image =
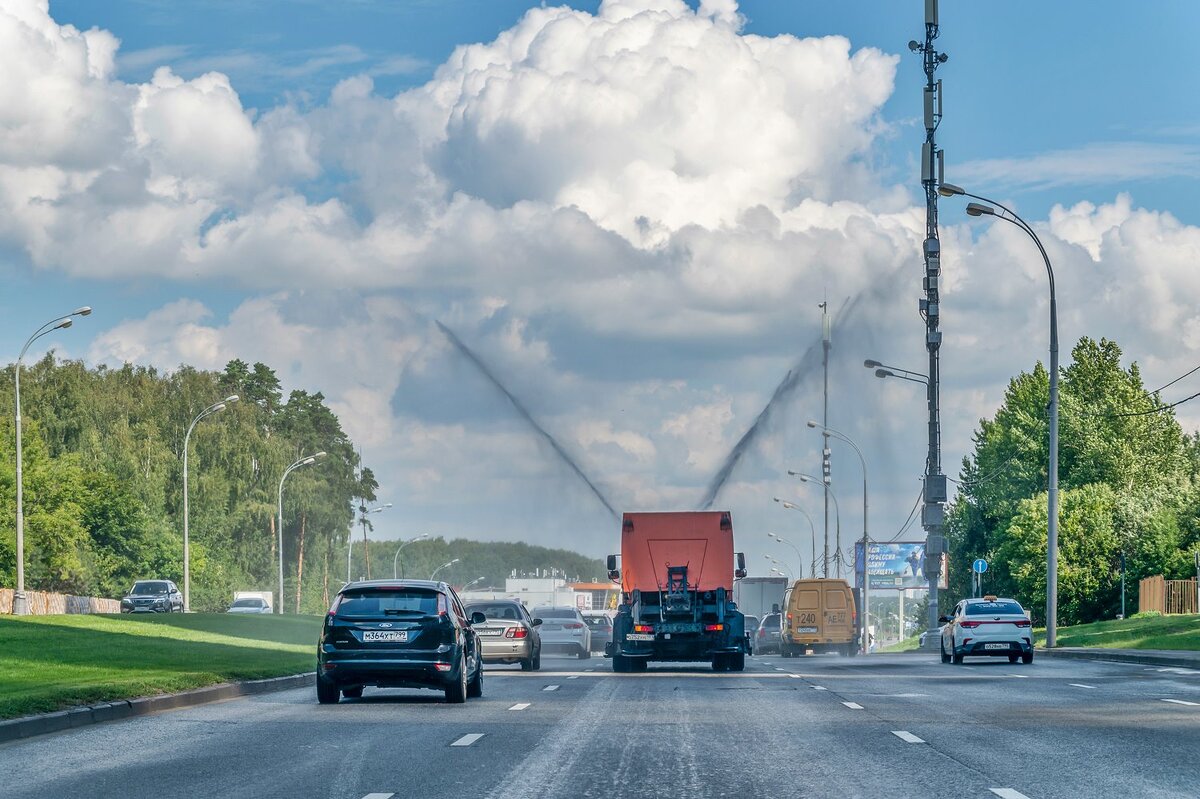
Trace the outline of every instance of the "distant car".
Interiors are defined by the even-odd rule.
[[[540,628],[543,651],[576,655],[580,659],[591,658],[591,632],[580,611],[572,606],[534,608],[532,612],[533,617],[542,619],[543,623]]]
[[[942,616],[938,621],[944,625],[941,630],[941,662],[961,664],[965,656],[978,656],[1007,657],[1011,664],[1020,659],[1025,665],[1033,662],[1033,654],[1031,622],[1020,604],[1013,599],[986,596],[982,598],[964,599],[957,604],[951,617]]]
[[[594,653],[603,653],[607,644],[612,641],[614,625],[612,617],[604,612],[590,611],[582,614],[591,631],[590,651]]]
[[[132,613],[149,612],[160,613],[183,612],[183,598],[175,583],[169,580],[142,580],[136,582],[122,599],[120,605],[122,613]]]
[[[342,586],[326,615],[317,649],[316,693],[320,704],[338,703],[340,694],[350,698],[362,697],[364,686],[442,689],[448,703],[464,703],[468,697],[483,696],[483,664],[479,638],[474,626],[488,622],[483,613],[467,614],[454,590],[443,581],[393,580],[356,581]]]
[[[755,638],[760,621],[760,617],[753,615],[745,615],[744,620],[744,628],[749,645],[749,649],[748,653],[754,655],[754,648]]]
[[[251,597],[249,598],[242,598],[235,600],[227,610],[228,613],[241,614],[268,614],[272,613],[272,608],[264,599],[257,597]]]
[[[542,620],[532,618],[524,606],[517,600],[491,600],[468,604],[465,609],[469,616],[479,611],[486,617],[486,623],[473,625],[479,636],[484,663],[520,663],[522,670],[531,671],[540,669],[542,644],[538,628]]]
[[[781,650],[781,613],[771,613],[763,617],[757,630],[754,641],[754,649],[756,654],[779,654]]]

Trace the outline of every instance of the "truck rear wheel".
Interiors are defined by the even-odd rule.
[[[745,665],[745,654],[739,652],[739,653],[728,655],[729,663],[729,670],[736,672],[740,672],[744,671]]]
[[[616,673],[626,673],[631,671],[631,666],[630,659],[620,654],[614,654],[612,659],[613,671]]]

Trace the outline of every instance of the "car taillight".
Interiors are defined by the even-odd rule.
[[[959,623],[961,627],[969,629],[973,629],[980,626],[980,622],[976,621],[966,621]]]
[[[523,627],[509,627],[505,633],[505,637],[511,639],[525,639],[528,635],[528,631]]]
[[[704,629],[707,631],[721,631],[725,628],[723,624],[706,624]]]
[[[583,629],[586,625],[576,622],[573,622],[562,625],[566,629]]]
[[[1031,622],[1028,620],[1022,620],[1014,622],[1015,626],[1019,628],[1028,628],[1031,626]]]
[[[437,598],[437,611],[439,616],[446,616],[448,612],[448,605],[446,597],[444,594],[438,593]]]
[[[653,633],[655,628],[651,625],[642,625],[634,625],[633,630],[634,632],[643,633]]]

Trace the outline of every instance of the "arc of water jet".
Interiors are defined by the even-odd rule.
[[[568,468],[585,483],[592,493],[616,520],[620,520],[620,515],[592,481],[552,435],[547,432],[533,417],[518,398],[503,384],[489,367],[469,348],[461,340],[457,335],[440,321],[435,320],[435,324],[457,350],[473,364],[489,381],[496,389],[502,393],[517,412],[554,451]]]
[[[710,509],[745,453],[770,421],[777,406],[795,391],[803,378],[807,376],[818,361],[822,339],[818,338],[805,352],[795,366],[787,373],[755,420],[733,448],[710,483],[699,507],[703,510]],[[864,294],[860,292],[840,309],[834,322],[834,326],[841,326],[851,315]]]

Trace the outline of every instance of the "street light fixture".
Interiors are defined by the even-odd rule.
[[[460,558],[456,558],[443,564],[435,569],[431,575],[430,580],[432,581],[440,571],[450,566],[459,562]]]
[[[302,457],[289,466],[284,472],[279,483],[278,496],[278,588],[279,602],[276,613],[282,614],[284,585],[283,576],[283,505],[282,501],[284,481],[295,469],[313,464],[319,459],[326,456],[326,451],[321,451],[309,456]]]
[[[812,545],[812,555],[810,559],[810,571],[815,571],[815,526],[811,518],[804,509],[793,503],[787,502],[775,496],[774,501],[779,503],[786,509],[796,510],[803,514],[810,524],[810,528]],[[800,550],[790,541],[775,533],[767,532],[769,538],[778,542],[786,544],[791,547],[797,554],[799,568],[798,573],[803,577],[803,559]]]
[[[483,575],[466,584],[462,589],[462,591],[466,591],[476,584],[486,579]]]
[[[838,576],[840,577],[841,554],[840,535],[840,505],[831,487],[819,478],[792,470],[788,470],[787,474],[796,477],[805,483],[811,482],[819,484],[828,490],[829,496],[833,499],[835,508],[836,546],[837,555],[834,559],[838,564]],[[828,567],[830,558],[826,554],[823,569],[823,577],[829,578]]]
[[[1047,271],[1049,291],[1049,353],[1050,357],[1049,376],[1049,417],[1048,510],[1046,632],[1046,647],[1056,647],[1057,614],[1058,497],[1058,444],[1059,400],[1058,329],[1055,281],[1052,265],[1044,246],[1030,225],[1013,211],[1000,203],[969,192],[953,184],[941,183],[937,191],[944,197],[965,196],[981,201],[969,203],[965,209],[970,216],[994,216],[1020,228],[1033,240],[1042,257]],[[1003,213],[996,213],[997,207]]]
[[[15,406],[16,468],[15,474],[16,488],[16,534],[17,584],[13,599],[12,611],[13,615],[25,615],[29,613],[28,600],[25,591],[24,552],[23,475],[22,448],[22,421],[20,397],[20,377],[23,358],[34,341],[54,331],[71,327],[75,316],[85,317],[91,314],[92,310],[89,306],[82,306],[69,314],[52,319],[40,327],[29,337],[20,351],[14,370]]]
[[[398,547],[394,556],[393,573],[394,579],[398,578],[397,566],[400,553],[403,548],[414,542],[428,538],[428,533],[422,533],[422,534],[401,543]]]
[[[364,505],[360,505],[360,521],[362,525],[364,533],[364,540],[366,537],[367,515],[380,512],[392,507],[392,503],[384,503],[386,504],[367,510]],[[351,559],[353,540],[353,521],[348,539],[347,566],[347,583],[351,582]]]
[[[203,419],[223,410],[229,405],[235,403],[239,400],[238,395],[234,394],[205,408],[193,419],[186,432],[185,437],[183,457],[183,605],[184,612],[190,612],[190,550],[189,473],[188,460],[189,462],[190,436],[197,424]]]
[[[864,367],[875,370],[874,373],[876,377],[881,378],[893,377],[918,383],[928,386],[928,376],[922,373],[887,365],[875,360],[868,359],[864,361]]]
[[[856,443],[843,433],[819,424],[811,419],[807,423],[808,428],[820,428],[824,434],[829,435],[850,445],[860,460],[863,476],[863,526],[863,548],[864,562],[862,592],[864,613],[869,610],[869,582],[867,574],[868,551],[869,543],[868,508],[868,486],[867,467],[864,456]],[[867,641],[864,634],[863,645],[864,655],[868,650]]]

